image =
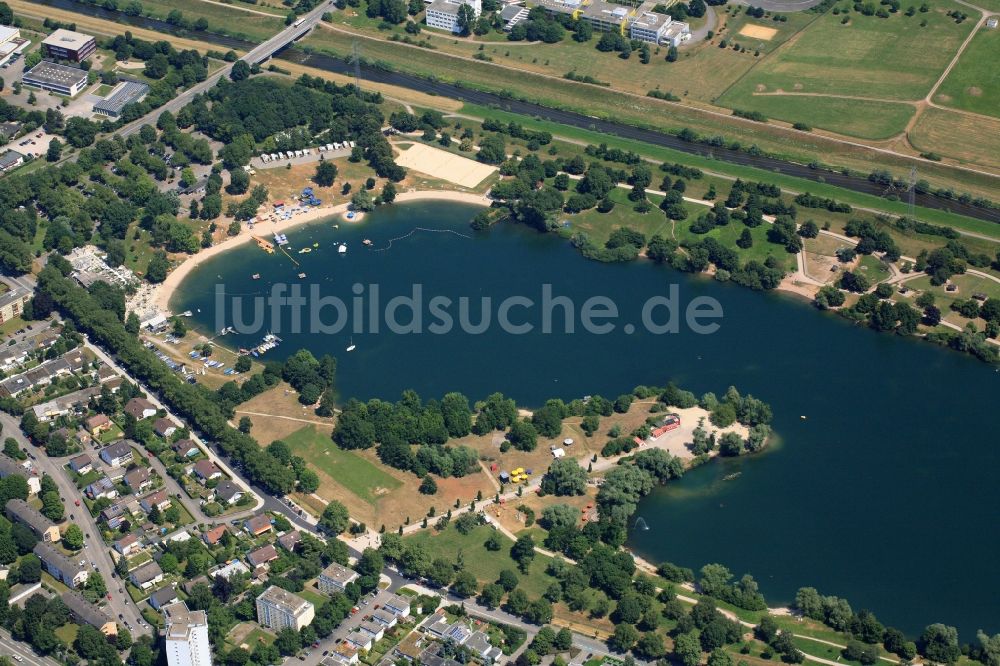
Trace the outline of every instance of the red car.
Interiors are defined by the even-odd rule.
[[[112,598],[112,597],[111,593],[107,593],[106,597],[109,602]]]
[[[79,499],[75,500],[75,504],[78,508],[80,505],[81,504]]]

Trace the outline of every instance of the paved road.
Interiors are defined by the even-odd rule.
[[[93,570],[92,562],[97,564],[97,569],[104,579],[112,598],[104,609],[116,621],[120,621],[117,615],[121,614],[132,626],[136,634],[141,630],[139,623],[142,619],[137,606],[132,602],[127,593],[120,593],[121,580],[115,577],[114,563],[107,548],[102,540],[95,520],[85,506],[75,507],[74,500],[80,497],[81,493],[71,481],[62,466],[63,459],[51,459],[28,442],[21,431],[18,420],[5,413],[0,413],[0,422],[3,426],[3,437],[14,437],[21,448],[27,448],[34,457],[33,462],[40,473],[48,474],[56,484],[66,507],[66,520],[79,526],[85,535],[85,548],[75,557],[86,561],[88,569]]]
[[[13,662],[22,666],[59,666],[60,662],[50,657],[45,657],[35,654],[30,645],[20,642],[15,641],[7,630],[0,628],[0,655],[11,657]],[[22,662],[12,658],[16,655],[22,658]]]

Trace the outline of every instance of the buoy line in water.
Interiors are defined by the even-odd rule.
[[[431,229],[418,227],[413,229],[407,234],[403,236],[395,238],[389,240],[386,247],[382,248],[372,249],[376,252],[383,252],[389,250],[394,242],[408,238],[419,231],[437,233],[450,233],[463,238],[472,239],[472,236],[449,229]]]

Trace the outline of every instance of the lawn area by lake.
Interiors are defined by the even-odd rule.
[[[326,436],[318,432],[314,426],[306,426],[284,439],[295,455],[301,456],[313,467],[368,503],[374,504],[379,496],[400,486],[401,482],[371,462],[349,451],[341,450]]]
[[[500,534],[503,545],[499,551],[490,551],[483,545],[494,528],[484,525],[476,528],[464,535],[450,524],[444,531],[438,532],[430,528],[420,531],[406,539],[422,543],[432,558],[440,557],[453,562],[457,553],[461,553],[465,570],[472,574],[482,583],[491,583],[497,580],[502,569],[509,569],[516,572],[520,581],[518,587],[527,593],[529,597],[534,598],[541,596],[549,585],[558,581],[544,572],[550,558],[536,554],[526,575],[517,570],[517,565],[510,557],[510,548],[514,544],[509,538]]]

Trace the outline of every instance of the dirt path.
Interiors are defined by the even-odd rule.
[[[326,427],[331,427],[333,424],[328,421],[324,421],[279,415],[269,414],[260,412],[240,410],[238,408],[234,413],[253,416],[257,416],[274,419],[279,419],[318,425]]]

